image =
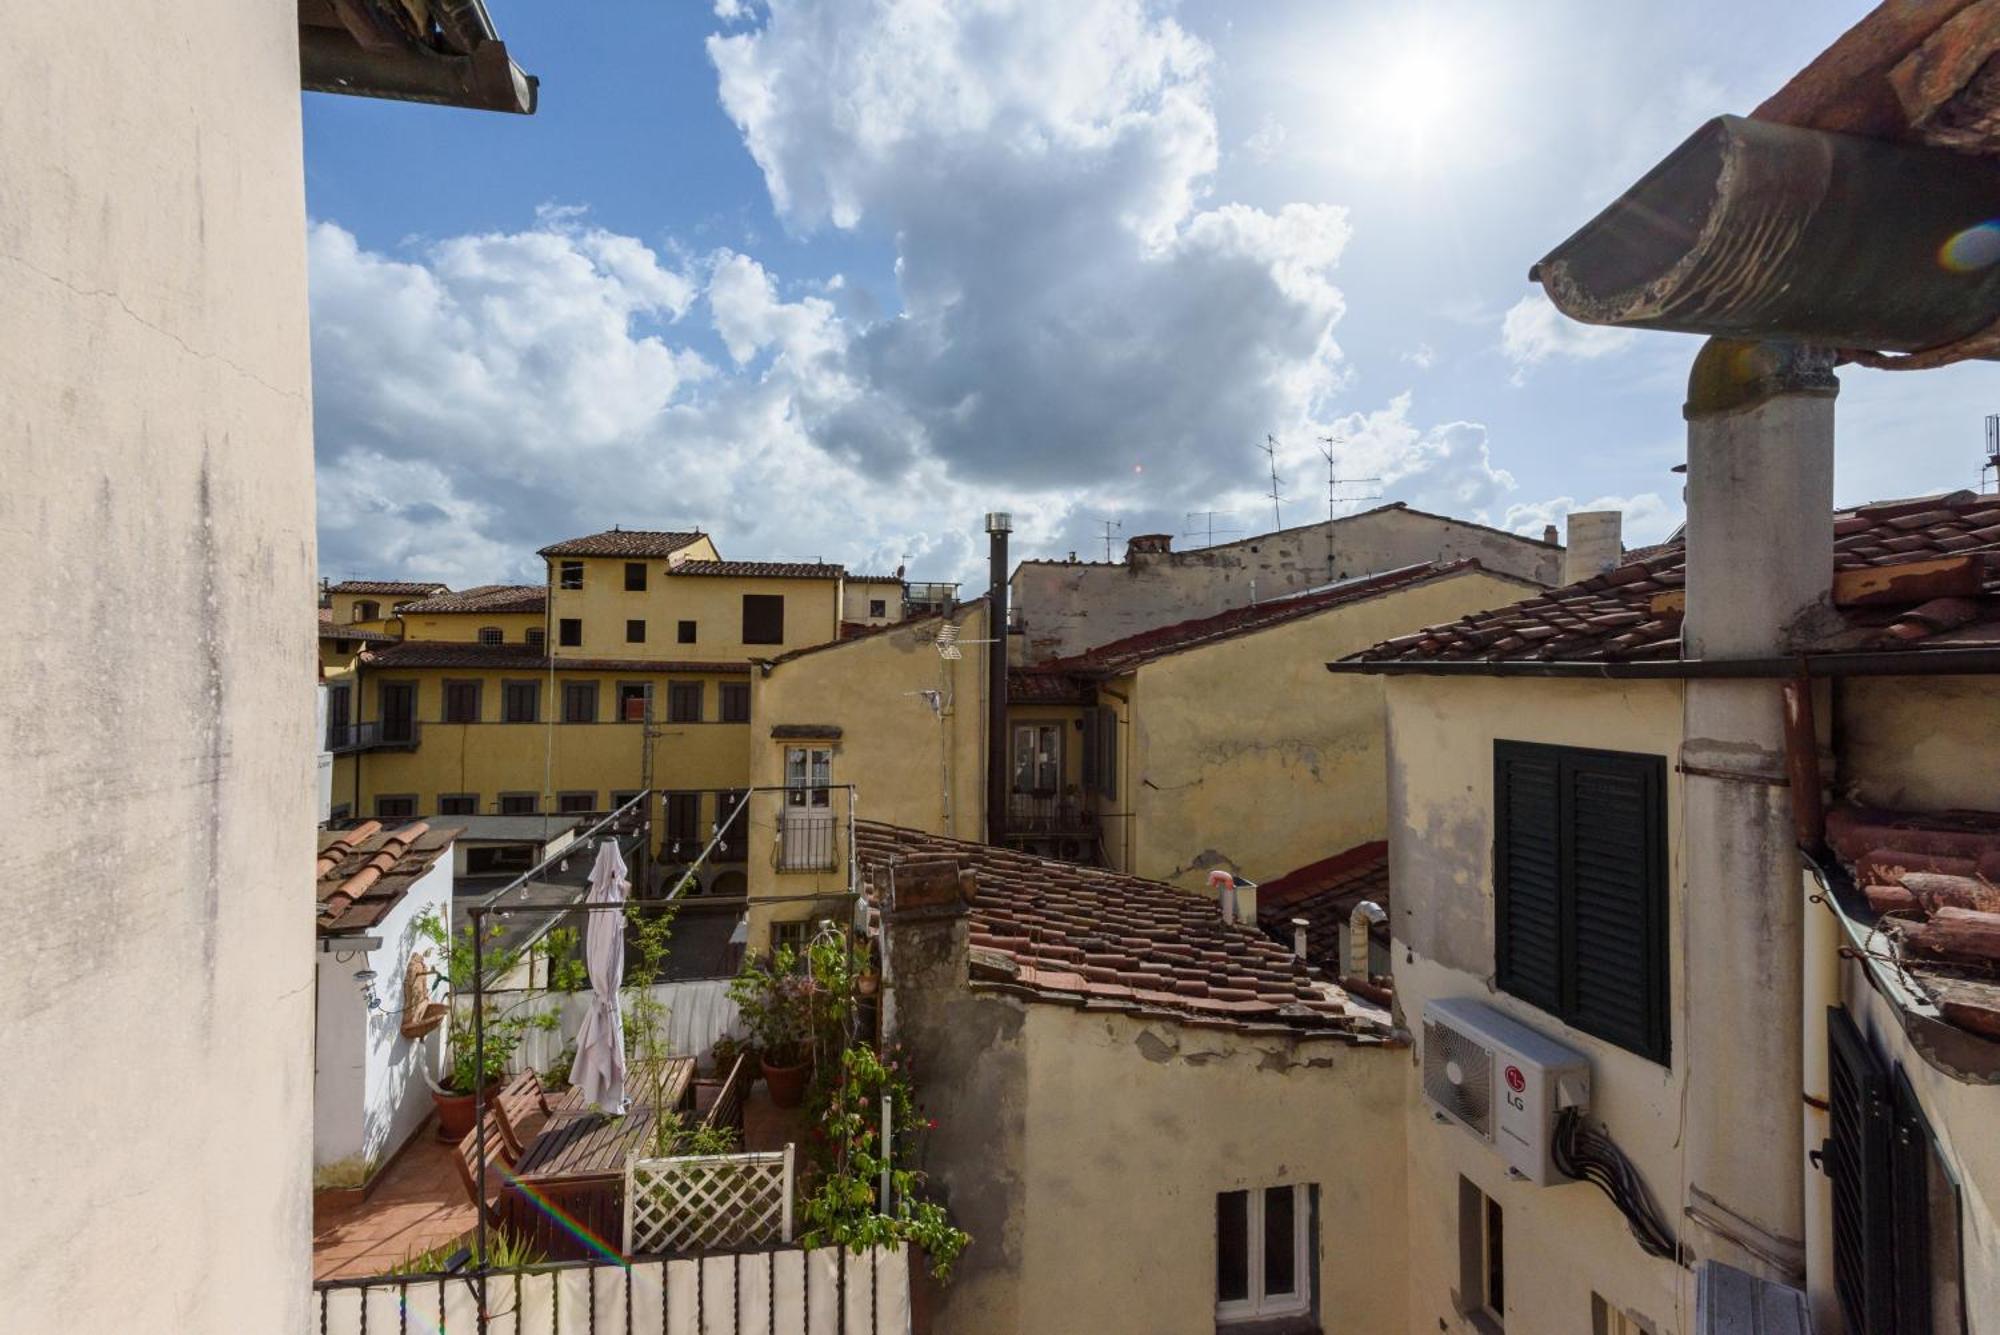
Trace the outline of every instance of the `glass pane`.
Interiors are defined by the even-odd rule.
[[[802,786],[806,780],[806,752],[804,748],[788,748],[786,755],[786,782],[788,786]]]
[[[1236,1191],[1219,1194],[1217,1198],[1217,1302],[1244,1301],[1249,1295],[1248,1239],[1248,1192]]]
[[[812,770],[812,782],[814,786],[827,786],[830,782],[831,755],[830,750],[816,749],[811,754]]]
[[[1264,1190],[1263,1290],[1266,1297],[1291,1295],[1297,1292],[1295,1214],[1296,1190],[1290,1186]]]

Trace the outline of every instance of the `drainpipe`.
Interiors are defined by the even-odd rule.
[[[1676,980],[1682,1014],[1674,1063],[1686,1073],[1686,1240],[1696,1260],[1717,1259],[1769,1279],[1797,1285],[1804,1263],[1804,1149],[1798,1101],[1804,1087],[1801,871],[1789,780],[1785,710],[1774,682],[1699,678],[1685,682],[1682,818],[1684,829],[1683,972]],[[1706,659],[1779,656],[1808,649],[1830,618],[1835,380],[1830,354],[1796,345],[1710,339],[1695,359],[1688,398],[1687,602],[1683,633],[1685,654]]]
[[[987,791],[986,841],[993,845],[1004,845],[1007,792],[1008,638],[1008,543],[1012,525],[1010,513],[989,511],[984,518],[990,545],[989,639],[988,652],[989,679],[988,702]]]

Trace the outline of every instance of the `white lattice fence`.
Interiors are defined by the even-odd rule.
[[[793,1220],[794,1148],[789,1143],[783,1151],[633,1160],[627,1168],[625,1250],[627,1256],[715,1250],[791,1241]]]

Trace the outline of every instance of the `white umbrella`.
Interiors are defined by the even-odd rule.
[[[624,971],[624,911],[600,910],[589,913],[585,936],[585,956],[593,993],[592,1005],[582,1021],[577,1038],[577,1051],[570,1078],[587,1105],[623,1113],[627,1102],[625,1089],[626,1063],[618,999]],[[587,904],[624,904],[629,887],[626,865],[614,839],[607,839],[600,847],[590,880]]]

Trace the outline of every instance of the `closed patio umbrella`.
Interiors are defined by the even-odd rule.
[[[622,1113],[626,1105],[626,1058],[618,1000],[624,972],[625,916],[621,910],[589,911],[585,935],[585,958],[594,996],[577,1035],[577,1051],[570,1078],[587,1105]],[[614,839],[607,839],[600,847],[590,880],[586,904],[624,904],[629,887],[626,865]]]

